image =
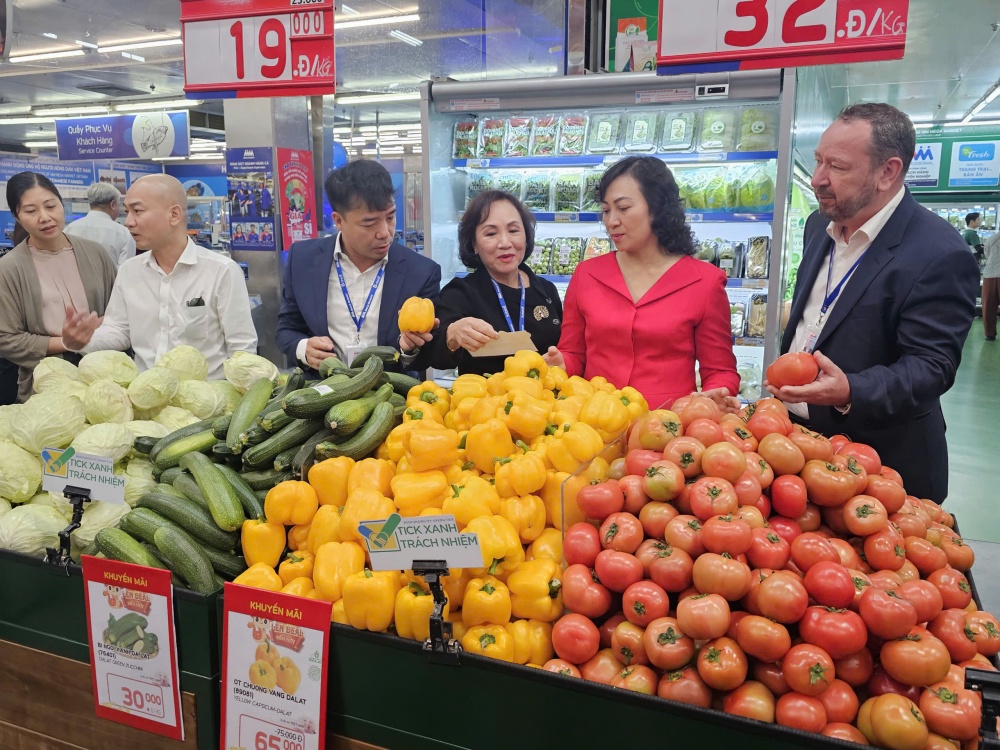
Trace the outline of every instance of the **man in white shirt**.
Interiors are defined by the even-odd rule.
[[[940,396],[952,386],[975,311],[980,269],[959,234],[944,220],[917,204],[903,183],[915,150],[915,131],[907,115],[886,104],[871,103],[848,106],[819,139],[812,185],[821,208],[807,220],[804,244],[789,321],[782,340],[781,351],[812,351],[821,373],[813,383],[801,387],[767,388],[786,403],[797,420],[826,435],[843,433],[876,449],[884,464],[899,471],[909,494],[941,502],[947,497],[948,474],[947,449]]]
[[[93,313],[80,313],[68,309],[62,339],[70,350],[84,352],[133,349],[140,372],[153,367],[159,355],[183,343],[197,348],[208,359],[210,379],[223,378],[223,361],[238,351],[256,353],[257,335],[251,318],[249,299],[242,270],[233,260],[192,243],[186,232],[187,204],[184,188],[176,178],[166,175],[148,175],[133,183],[124,200],[129,214],[125,223],[138,245],[151,251],[129,260],[120,267],[103,322]]]
[[[104,182],[96,182],[89,187],[87,193],[90,210],[85,216],[72,222],[65,227],[65,233],[92,240],[103,246],[108,253],[116,267],[136,255],[136,244],[128,229],[117,222],[122,206],[122,195],[112,184]]]

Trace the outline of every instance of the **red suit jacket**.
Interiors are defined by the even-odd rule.
[[[637,303],[633,302],[613,252],[582,263],[574,274],[567,290],[559,349],[565,357],[567,372],[589,378],[603,376],[617,387],[633,386],[642,393],[653,409],[695,391],[695,361],[699,363],[703,390],[725,387],[735,396],[740,382],[732,346],[730,306],[725,290],[726,274],[708,263],[686,256],[677,261]]]

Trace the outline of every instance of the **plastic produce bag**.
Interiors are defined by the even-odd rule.
[[[505,138],[503,156],[508,157],[528,157],[529,151],[532,121],[530,117],[509,117],[506,122]]]
[[[702,117],[698,150],[702,152],[729,152],[734,150],[736,140],[735,111],[731,109],[709,109],[702,112]]]
[[[618,151],[622,125],[622,113],[603,113],[592,116],[589,131],[587,143],[587,153],[598,154],[614,153]]]
[[[736,150],[741,152],[774,151],[778,146],[778,133],[779,117],[778,108],[771,106],[747,106],[742,109],[741,113],[739,137]]]
[[[537,172],[525,176],[522,201],[529,210],[545,212],[551,211],[551,175],[547,172]]]
[[[483,120],[480,128],[477,154],[479,158],[492,158],[501,157],[504,152],[504,138],[506,127],[506,119],[488,118]]]
[[[471,171],[467,173],[466,188],[466,207],[478,195],[493,188],[493,173],[485,171]]]
[[[561,118],[557,151],[559,156],[575,156],[582,155],[585,148],[589,119],[586,115],[565,115]]]
[[[82,358],[78,367],[81,380],[88,385],[100,379],[109,379],[126,388],[138,374],[138,369],[134,361],[123,352],[113,351],[99,351],[87,354]]]
[[[657,137],[658,113],[654,111],[637,111],[628,114],[623,147],[624,151],[633,153],[638,152],[652,152],[656,147]]]
[[[600,212],[601,206],[597,196],[597,189],[603,175],[603,171],[590,171],[584,174],[581,202],[581,211],[590,212]]]
[[[532,124],[531,141],[529,151],[529,156],[553,156],[556,152],[560,122],[560,118],[555,115],[543,115],[534,117]]]
[[[578,237],[566,237],[553,239],[553,256],[552,267],[554,275],[572,275],[583,258],[583,240]]]
[[[520,200],[523,187],[523,178],[520,172],[512,170],[504,170],[496,173],[493,183],[493,189],[500,191],[509,193]]]
[[[580,173],[569,173],[563,172],[558,175],[553,186],[553,193],[554,211],[559,212],[577,212],[581,210],[582,177]]]
[[[693,111],[685,112],[666,112],[663,117],[662,135],[660,140],[659,149],[665,152],[684,152],[689,151],[693,148],[697,123],[697,113]]]
[[[551,264],[553,241],[551,238],[536,238],[532,253],[525,262],[530,270],[537,274],[547,274],[551,273]]]
[[[475,120],[469,121],[461,121],[455,124],[455,128],[453,150],[453,158],[458,159],[464,159],[475,158],[477,150],[479,131],[479,123]]]
[[[764,279],[768,277],[769,271],[770,239],[764,235],[760,237],[753,237],[749,239],[746,262],[746,277],[754,279]]]
[[[774,207],[774,181],[766,165],[756,165],[746,171],[739,187],[738,200],[740,208],[759,211],[771,211]]]

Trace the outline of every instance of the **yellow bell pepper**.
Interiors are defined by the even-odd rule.
[[[391,480],[395,473],[394,468],[390,462],[373,458],[366,458],[356,463],[352,468],[348,476],[347,491],[348,498],[357,490],[376,490],[388,498],[392,498]]]
[[[426,421],[433,422],[442,426],[444,425],[444,418],[438,410],[430,405],[425,404],[422,406],[408,406],[403,414],[403,418],[404,422],[415,421]]]
[[[563,605],[561,591],[561,581],[562,567],[560,563],[552,560],[524,561],[508,578],[508,586],[511,595],[512,615],[517,618],[538,620],[544,622],[553,622],[563,614]]]
[[[514,652],[514,646],[513,639],[505,627],[498,625],[484,625],[469,628],[461,639],[461,644],[464,650],[470,653],[498,659],[504,661],[513,662]]]
[[[248,519],[241,526],[241,544],[244,556],[249,566],[259,563],[264,563],[273,569],[277,567],[286,543],[286,536],[284,526],[276,523],[270,523],[260,519]]]
[[[562,498],[562,483],[571,476],[567,473],[551,470],[547,472],[546,482],[539,494],[546,508],[547,524],[561,531],[567,530],[572,523],[564,523],[563,519]]]
[[[312,524],[297,525],[288,529],[287,536],[287,545],[290,550],[303,550],[308,549],[308,537]]]
[[[506,627],[514,642],[514,652],[513,659],[515,663],[541,666],[554,657],[551,635],[552,625],[548,622],[542,622],[535,619],[522,619],[510,622]]]
[[[510,456],[514,451],[515,446],[509,430],[501,420],[493,418],[471,427],[466,438],[466,456],[482,473],[492,473],[494,469],[494,462],[497,457],[504,458]]]
[[[471,406],[469,410],[469,419],[470,425],[477,425],[482,424],[490,419],[495,417],[507,400],[503,395],[495,395],[476,400]]]
[[[491,375],[486,379],[487,387],[487,394],[493,396],[497,396],[506,392],[503,385],[504,384],[505,376],[502,371]]]
[[[579,420],[594,428],[600,436],[603,443],[610,443],[622,434],[630,423],[631,419],[628,408],[621,399],[613,394],[598,390],[586,403],[580,413]]]
[[[397,571],[382,571],[374,572],[367,568],[360,572],[348,576],[344,583],[342,598],[346,615],[351,626],[357,629],[375,632],[383,632],[387,630],[393,619],[396,595],[399,588],[399,576]]]
[[[485,479],[475,476],[469,476],[463,485],[452,485],[450,496],[446,495],[441,507],[445,514],[455,515],[457,526],[464,528],[474,519],[483,516],[491,516],[500,511],[500,499],[494,487]]]
[[[560,396],[553,405],[550,418],[550,422],[558,426],[569,425],[579,420],[581,412],[589,397],[582,395],[575,395],[573,396]]]
[[[280,661],[281,655],[277,647],[270,641],[269,637],[265,637],[265,639],[257,645],[254,656],[254,660],[261,660],[271,664],[275,665]]]
[[[421,641],[426,640],[429,636],[429,620],[434,608],[433,596],[416,582],[412,580],[396,594],[394,619],[396,631],[400,637]],[[447,618],[449,613],[449,606],[447,602],[444,607],[443,617]]]
[[[604,441],[598,431],[591,426],[582,421],[574,424],[565,432],[550,444],[547,451],[547,458],[557,470],[573,473],[586,463],[600,455],[604,447]]]
[[[465,569],[451,568],[447,576],[442,577],[441,582],[448,600],[450,609],[453,613],[458,612],[463,606],[466,587],[473,574]]]
[[[396,464],[395,471],[396,475],[409,473],[413,473],[413,469],[409,462],[408,457],[404,455]]]
[[[305,598],[308,598],[314,600],[323,601],[319,593],[314,587],[304,594]]]
[[[299,577],[291,580],[281,589],[281,593],[284,593],[297,596],[307,596],[310,592],[314,590],[314,585],[312,579],[308,577]]]
[[[273,664],[264,660],[257,660],[251,666],[249,670],[249,679],[250,683],[268,690],[273,690],[277,685],[277,675]]]
[[[547,427],[551,409],[548,403],[537,398],[529,395],[522,390],[513,390],[507,394],[507,398],[497,411],[496,416],[505,423],[512,434],[525,441],[529,441],[545,433]]]
[[[483,558],[483,568],[470,571],[476,576],[487,574],[501,577],[516,569],[524,560],[524,551],[515,528],[506,518],[495,516],[481,516],[472,520],[461,533],[477,533]]]
[[[546,528],[529,546],[526,552],[526,561],[544,559],[553,560],[561,564],[563,560],[563,547],[562,532],[555,528]]]
[[[316,492],[320,506],[332,505],[341,507],[345,504],[348,492],[348,479],[355,462],[352,458],[344,456],[327,459],[313,464],[308,473],[308,480]]]
[[[406,452],[404,456],[409,462],[410,466],[414,472],[422,472],[446,466],[455,462],[460,458],[459,446],[461,438],[457,431],[445,428],[437,430],[412,430],[403,435],[403,445]]]
[[[344,583],[349,576],[362,571],[365,565],[365,554],[361,546],[354,542],[329,542],[318,549],[314,560],[313,579],[314,585],[323,601],[337,602],[342,596]]]
[[[559,390],[560,394],[568,397],[577,396],[583,396],[587,398],[593,395],[596,389],[590,382],[583,378],[578,376],[570,376],[562,385]]]
[[[250,566],[245,571],[235,578],[233,582],[237,584],[264,590],[278,592],[283,587],[281,579],[275,571],[273,567],[264,562],[259,562]]]
[[[496,460],[495,476],[496,488],[501,498],[525,495],[537,492],[544,486],[546,477],[546,468],[543,458],[535,452],[529,452]]]
[[[449,486],[453,484],[462,484],[468,476],[478,476],[479,473],[470,462],[465,462],[458,461],[441,469]]]
[[[341,598],[332,604],[331,613],[331,622],[344,625],[349,625],[350,623],[347,617],[343,599]]]
[[[418,515],[418,517],[422,517],[435,516],[444,514],[443,508],[437,507],[429,507],[422,510]]]
[[[281,563],[278,568],[278,573],[285,587],[293,580],[300,577],[312,578],[314,559],[314,553],[307,551],[291,551]]]
[[[387,445],[383,441],[378,447],[372,457],[376,458],[380,460],[391,460]]]
[[[265,498],[264,507],[265,515],[269,523],[285,525],[298,525],[310,523],[319,505],[316,492],[308,482],[290,480],[281,482],[268,491]]]
[[[608,393],[612,393],[616,390],[614,385],[605,378],[600,376],[596,376],[589,381],[596,391],[603,391]]]
[[[511,606],[511,599],[508,587],[492,575],[481,578],[473,578],[467,583],[462,609],[462,617],[464,624],[468,627],[486,624],[504,625],[510,620],[512,611]]]
[[[434,304],[431,300],[414,296],[405,300],[398,312],[398,326],[400,331],[409,332],[428,333],[434,328],[435,314]]]
[[[394,498],[394,502],[401,516],[406,517],[418,516],[425,508],[440,506],[444,497],[451,491],[444,473],[436,470],[413,473],[397,474],[392,480],[392,487]]]
[[[466,398],[478,399],[487,396],[487,382],[485,378],[479,375],[465,374],[457,377],[452,384],[451,407],[454,411]]]
[[[430,421],[417,420],[419,421],[408,421],[396,426],[389,434],[383,444],[391,461],[397,462],[405,455],[406,450],[403,444],[403,438],[406,433],[414,429],[439,429],[443,426]]]
[[[558,391],[560,390],[569,377],[567,373],[563,368],[557,367],[550,367],[546,375],[543,379],[543,385],[547,390]]]
[[[331,505],[322,505],[318,510],[309,529],[305,548],[314,555],[320,546],[329,542],[341,542],[340,529],[343,507]]]
[[[363,538],[358,530],[360,522],[368,520],[379,520],[387,518],[397,510],[393,502],[376,489],[359,489],[350,494],[342,513],[338,532],[341,540],[345,542],[363,542]]]
[[[649,406],[646,400],[638,390],[630,386],[621,389],[620,396],[622,401],[628,409],[631,421],[634,421],[649,412]]]
[[[532,494],[510,497],[501,499],[500,508],[500,515],[510,521],[516,530],[522,543],[529,544],[539,537],[545,528],[546,520],[546,508],[540,497]]]
[[[447,389],[440,387],[433,381],[426,381],[408,390],[405,404],[409,407],[421,407],[430,406],[440,412],[442,416],[446,415],[450,409],[451,398]]]
[[[509,394],[515,391],[520,391],[533,398],[540,400],[544,399],[545,389],[541,381],[534,378],[513,376],[504,378],[502,385],[502,394]]]
[[[277,677],[277,686],[285,693],[289,695],[294,695],[301,682],[301,673],[298,667],[290,657],[282,657],[275,666]]]
[[[544,359],[539,353],[528,350],[522,350],[506,358],[504,362],[504,374],[508,377],[518,376],[523,377],[528,377],[540,380],[544,379],[548,372],[548,366]]]
[[[462,621],[462,612],[450,611],[446,619],[452,624],[452,630],[453,638],[458,641],[461,642],[465,635],[467,629]]]

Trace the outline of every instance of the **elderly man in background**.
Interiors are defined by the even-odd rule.
[[[136,255],[136,244],[129,231],[117,221],[122,209],[122,195],[111,183],[97,182],[88,187],[87,196],[90,209],[87,215],[68,224],[65,228],[66,233],[94,241],[104,247],[116,267]]]

